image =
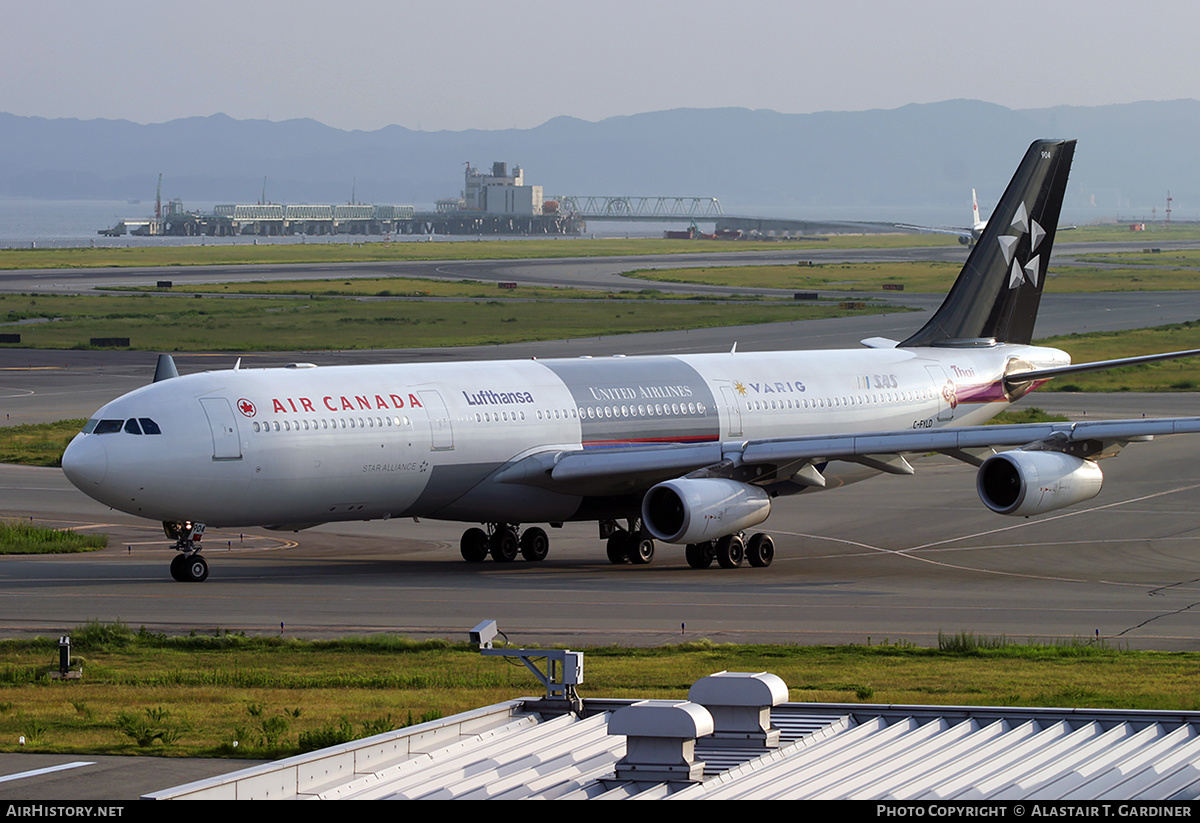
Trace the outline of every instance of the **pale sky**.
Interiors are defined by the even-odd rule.
[[[682,107],[743,107],[793,113],[851,111],[968,97],[1019,109],[1200,97],[1200,2],[1021,1],[871,0],[841,2],[665,0],[571,2],[567,0],[424,0],[417,2],[298,0],[209,0],[199,3],[129,0],[0,0],[4,47],[0,51],[0,111],[26,116],[129,119],[142,124],[220,112],[238,119],[312,118],[337,128],[373,130],[390,124],[425,130],[532,128],[559,114],[588,120]]]

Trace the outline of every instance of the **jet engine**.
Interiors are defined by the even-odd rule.
[[[1014,450],[992,456],[983,463],[977,474],[977,490],[982,501],[994,512],[1007,515],[1026,516],[1054,511],[1095,497],[1102,488],[1102,473],[1096,462],[1055,451],[1036,451]]]
[[[770,500],[766,491],[759,487],[732,480],[719,478],[680,478],[661,483],[651,488],[643,499],[642,512],[643,527],[655,538],[670,543],[699,543],[729,535],[763,522],[770,515]]]

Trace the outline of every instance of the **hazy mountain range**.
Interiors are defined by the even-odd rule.
[[[525,167],[527,183],[543,185],[546,195],[678,195],[719,197],[727,213],[810,215],[816,211],[969,204],[969,189],[979,188],[981,203],[995,203],[1029,141],[1042,137],[1077,137],[1079,141],[1066,208],[1079,219],[1094,211],[1096,219],[1164,207],[1169,188],[1180,212],[1200,210],[1200,164],[1195,163],[1200,132],[1200,102],[1193,100],[1019,110],[976,101],[958,100],[883,110],[796,115],[748,109],[676,109],[588,122],[561,116],[532,129],[424,132],[393,126],[369,132],[337,130],[312,120],[235,120],[221,114],[146,125],[117,120],[44,119],[0,113],[0,196],[57,199],[153,199],[158,173],[164,173],[163,195],[193,202],[258,202],[265,177],[267,198],[274,202],[349,202],[353,188],[359,202],[403,203],[429,209],[437,198],[459,195],[464,162],[486,169],[497,159]]]

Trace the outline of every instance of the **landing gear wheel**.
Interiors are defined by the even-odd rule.
[[[507,563],[512,561],[516,558],[519,548],[518,540],[514,531],[509,528],[502,528],[493,533],[490,539],[490,552],[494,561]]]
[[[163,521],[164,535],[176,541],[172,548],[177,552],[170,564],[171,577],[178,582],[201,582],[208,578],[208,569],[206,561],[199,555],[200,543],[206,527],[203,522],[183,521]]]
[[[464,560],[471,563],[477,563],[485,560],[489,551],[489,540],[486,532],[479,528],[472,528],[465,531],[460,540],[460,551]]]
[[[737,535],[729,535],[718,540],[716,544],[716,558],[719,565],[727,569],[739,567],[743,560],[745,552],[745,546],[741,537]]]
[[[751,566],[760,568],[770,566],[774,557],[774,545],[773,540],[769,535],[762,533],[755,533],[746,545],[746,557]]]
[[[545,559],[549,550],[549,539],[547,533],[539,527],[528,528],[520,537],[520,552],[525,560],[537,562]]]
[[[687,544],[685,551],[685,556],[690,567],[696,569],[702,569],[710,567],[715,557],[715,551],[712,541],[696,544]]]
[[[207,579],[209,572],[207,564],[204,558],[197,553],[187,559],[183,567],[185,571],[185,581],[190,582],[202,582]]]
[[[629,533],[622,529],[618,529],[612,533],[608,539],[606,546],[606,550],[609,561],[613,564],[623,564],[627,562],[629,558]]]
[[[629,560],[635,565],[642,565],[649,564],[653,559],[655,551],[654,540],[647,538],[630,540]]]

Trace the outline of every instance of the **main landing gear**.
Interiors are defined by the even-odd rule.
[[[642,529],[640,518],[626,520],[628,528],[620,528],[615,521],[600,521],[600,537],[607,540],[606,551],[609,561],[614,564],[623,564],[627,562],[637,565],[649,564],[653,559],[655,552],[655,541]]]
[[[536,562],[546,559],[549,549],[549,538],[545,530],[535,526],[522,530],[517,523],[488,523],[485,528],[469,528],[461,535],[460,548],[463,559],[471,563],[483,563],[489,556],[497,563],[511,563],[520,554],[525,560]],[[710,567],[715,560],[721,568],[737,568],[747,561],[756,568],[771,566],[775,554],[773,538],[764,533],[755,533],[747,540],[742,532],[715,540],[687,546],[685,554],[689,566],[699,569]],[[599,524],[600,538],[606,541],[606,554],[611,563],[641,565],[651,564],[655,554],[655,542],[643,528],[640,518],[629,518],[623,527],[615,520],[602,520]],[[198,555],[191,556],[203,563]]]
[[[487,531],[480,528],[472,528],[465,531],[460,539],[460,549],[463,559],[472,563],[483,562],[490,554],[495,562],[507,563],[514,561],[518,553],[526,560],[537,562],[545,559],[549,550],[549,537],[542,528],[532,527],[520,532],[518,524],[500,523],[487,524]]]
[[[745,558],[753,567],[768,567],[774,560],[774,541],[768,534],[756,533],[746,542],[741,532],[714,540],[696,544],[688,544],[685,551],[687,562],[692,568],[701,569],[710,567],[715,559],[721,568],[735,568],[740,566]]]
[[[741,532],[714,540],[686,546],[685,557],[690,567],[700,569],[710,567],[714,560],[723,568],[737,568],[746,560],[754,567],[768,567],[774,559],[774,543],[772,538],[764,533],[756,533],[747,540]],[[607,540],[606,550],[609,561],[614,564],[630,563],[640,565],[651,563],[655,553],[655,543],[643,529],[641,519],[634,518],[626,521],[628,528],[621,528],[615,520],[600,521],[600,537]]]
[[[188,521],[182,522],[163,522],[164,535],[176,541],[173,547],[179,553],[170,562],[170,571],[173,579],[180,582],[201,582],[207,579],[209,572],[207,563],[200,553],[200,543],[206,524]]]

